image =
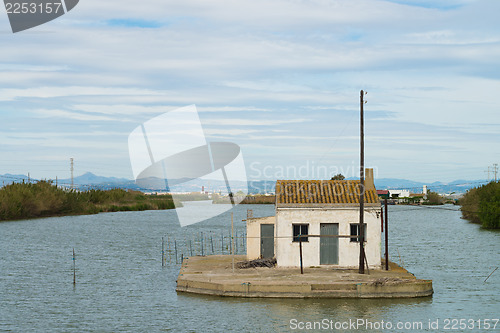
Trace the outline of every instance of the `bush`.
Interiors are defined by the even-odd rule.
[[[460,199],[459,203],[461,206],[462,216],[474,223],[481,223],[483,228],[492,229],[500,229],[500,182],[492,182],[477,188],[471,189]]]
[[[140,192],[134,191],[127,191],[120,189],[114,189],[106,191],[93,189],[85,192],[80,192],[73,190],[65,190],[52,185],[51,181],[42,181],[35,183],[14,183],[0,189],[0,220],[11,220],[64,215],[95,214],[101,212],[164,209],[176,208],[170,195],[159,198],[151,196],[147,196]]]
[[[444,198],[442,197],[437,193],[430,191],[429,191],[427,195],[427,199],[425,200],[423,204],[428,205],[440,205],[444,204]]]

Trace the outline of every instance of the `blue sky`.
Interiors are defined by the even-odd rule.
[[[85,0],[63,17],[30,30],[12,35],[6,13],[0,15],[0,105],[1,173],[29,173],[36,178],[69,178],[69,158],[75,158],[75,175],[89,171],[100,175],[132,178],[127,143],[129,133],[147,120],[178,107],[196,104],[208,140],[235,142],[241,146],[249,178],[325,178],[314,171],[327,169],[353,176],[359,161],[359,90],[366,89],[366,166],[375,167],[378,178],[403,178],[427,182],[486,178],[485,169],[500,160],[500,45],[499,0],[393,1],[367,0],[334,1],[330,0],[222,1],[154,1],[134,2]]]

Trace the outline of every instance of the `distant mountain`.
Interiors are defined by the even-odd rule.
[[[88,172],[80,176],[74,177],[74,184],[81,185],[90,185],[103,184],[107,184],[126,183],[131,181],[125,178],[108,177],[98,176],[90,172]],[[64,183],[71,183],[71,179],[60,179],[59,182]]]
[[[419,182],[402,179],[381,178],[379,179],[375,179],[375,185],[377,189],[405,189],[409,190],[414,193],[421,193],[424,185],[427,185],[428,190],[439,193],[463,193],[472,188],[480,186],[487,183],[487,180],[456,180],[450,183],[438,182],[429,183]]]
[[[161,192],[170,190],[176,192],[199,192],[203,188],[207,191],[226,192],[226,185],[224,181],[195,179],[181,184],[172,185],[169,190],[165,185],[165,180],[161,179],[148,179],[138,184],[133,180],[123,178],[98,176],[92,173],[88,172],[80,176],[74,177],[74,187],[80,190],[86,190],[90,188],[105,189],[117,188],[128,189],[150,192]],[[488,182],[485,180],[457,180],[448,183],[440,182],[427,183],[419,182],[403,179],[383,178],[375,179],[375,185],[377,189],[407,189],[414,193],[421,193],[424,185],[427,185],[428,189],[434,192],[443,193],[463,193],[470,189],[481,185]],[[232,191],[236,192],[243,189],[247,186],[250,194],[265,193],[275,193],[275,181],[267,180],[261,180],[259,181],[250,181],[246,184],[242,181],[232,181],[233,186]],[[28,177],[24,175],[18,175],[6,174],[0,176],[0,186],[16,182],[28,181]],[[58,185],[70,187],[71,179],[58,179]]]
[[[6,174],[4,175],[0,175],[0,185],[7,185],[13,183],[13,182],[16,183],[25,181],[26,182],[28,181],[28,177],[24,175],[16,175],[10,174]]]
[[[418,190],[422,190],[423,185],[430,185],[428,184],[414,181],[403,179],[384,178],[375,179],[375,185],[377,189],[407,189],[416,191]]]

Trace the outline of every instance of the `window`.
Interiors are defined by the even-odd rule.
[[[350,224],[350,235],[353,236],[358,236],[360,235],[359,230],[359,224],[357,223],[352,223],[354,224]],[[365,222],[364,227],[364,241],[366,242],[367,237],[366,239],[367,226]],[[352,242],[359,242],[359,241],[358,237],[351,237],[350,240]]]
[[[299,242],[299,237],[297,236],[301,235],[302,237],[301,237],[300,237],[302,242],[308,242],[308,237],[304,237],[302,236],[307,235],[308,235],[308,224],[294,224],[292,225],[293,229],[293,242]]]

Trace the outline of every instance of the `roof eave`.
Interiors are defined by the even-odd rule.
[[[350,204],[346,203],[336,204],[314,203],[277,203],[275,208],[323,208],[328,209],[351,208],[359,208],[359,203],[354,203]],[[379,207],[382,205],[379,203],[364,203],[365,208]]]

